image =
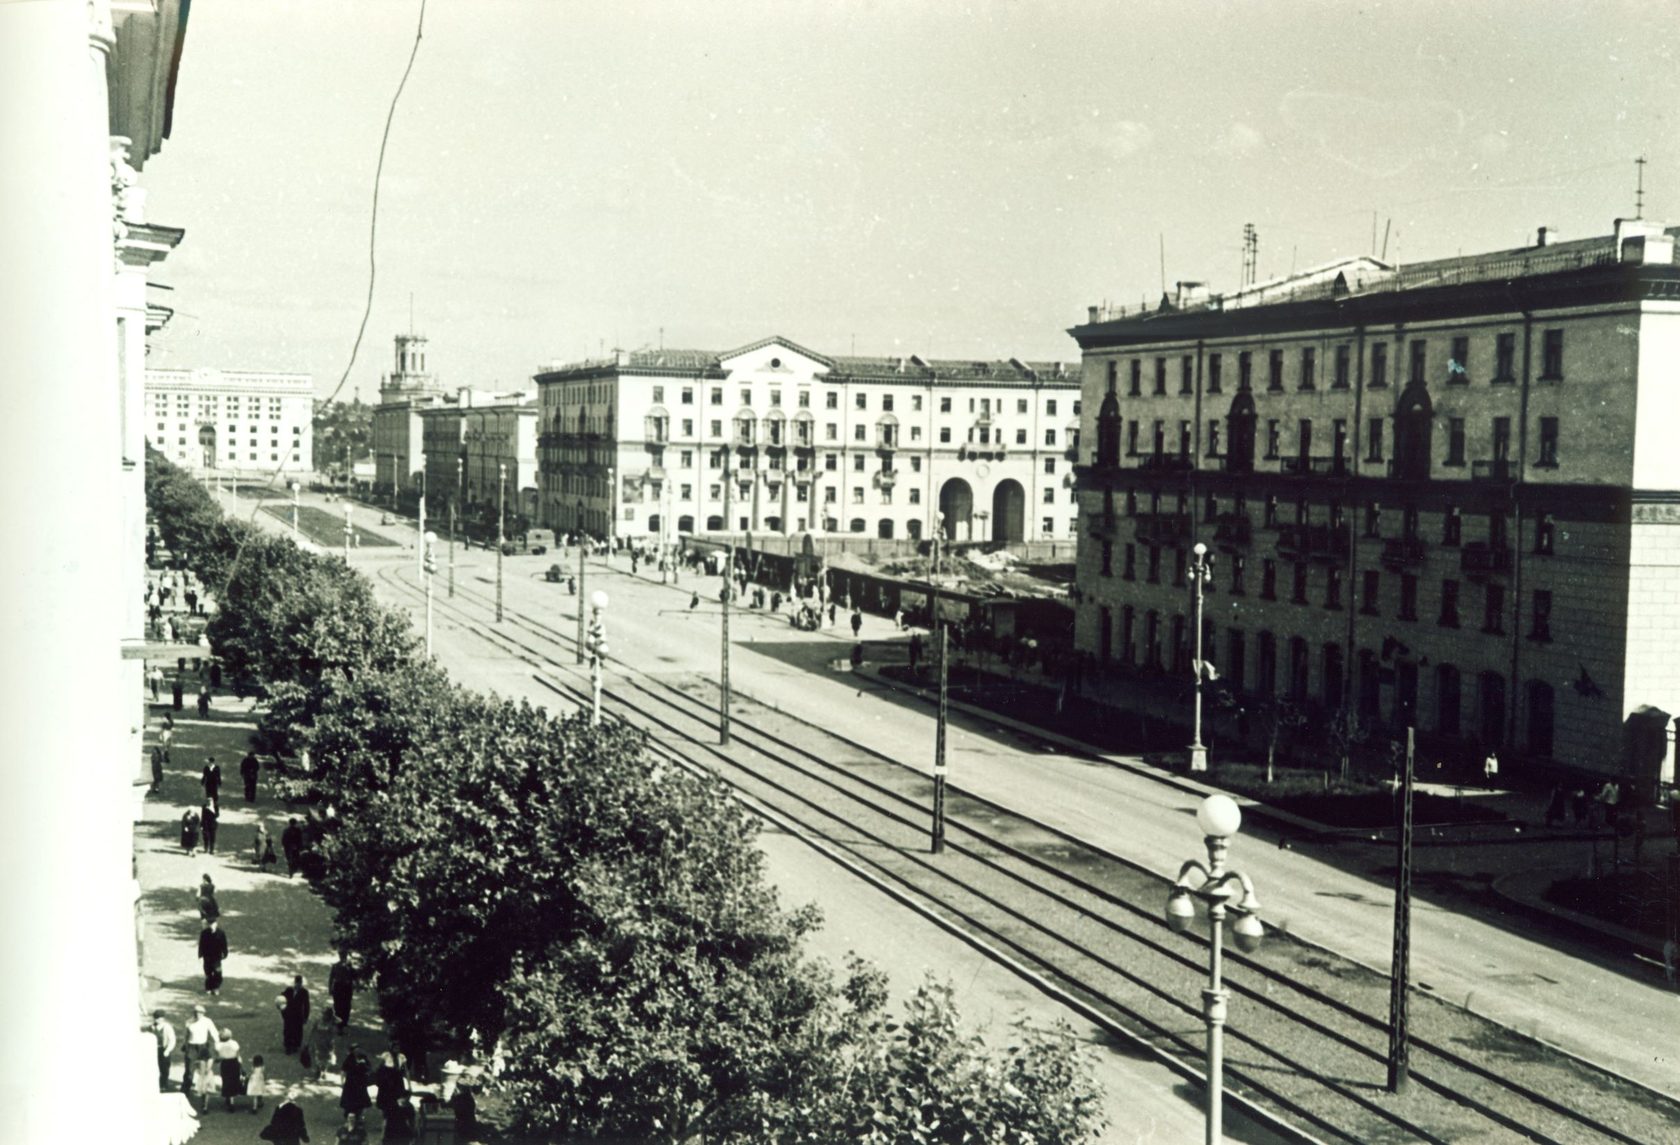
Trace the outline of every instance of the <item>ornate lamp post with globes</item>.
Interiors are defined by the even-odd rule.
[[[1248,875],[1225,866],[1229,842],[1241,826],[1241,810],[1231,797],[1217,792],[1204,798],[1195,815],[1209,856],[1206,864],[1194,857],[1183,864],[1167,899],[1165,914],[1168,927],[1176,933],[1186,932],[1195,917],[1195,901],[1205,903],[1210,927],[1208,986],[1203,990],[1204,1016],[1207,1026],[1207,1094],[1206,1145],[1221,1145],[1222,1136],[1223,1027],[1226,1022],[1229,994],[1222,984],[1222,948],[1224,923],[1228,910],[1238,912],[1232,928],[1235,943],[1244,953],[1256,950],[1265,932],[1258,916],[1260,905]],[[1192,885],[1192,875],[1199,876],[1199,883]]]
[[[591,725],[600,724],[603,664],[608,651],[607,639],[604,624],[604,614],[609,602],[608,593],[597,589],[590,598],[591,618],[587,636],[591,671],[592,702]]]
[[[1193,615],[1195,655],[1192,664],[1194,674],[1192,742],[1189,746],[1189,769],[1193,772],[1202,772],[1208,769],[1207,749],[1202,742],[1203,683],[1208,671],[1204,663],[1203,630],[1204,585],[1211,583],[1213,559],[1204,543],[1197,542],[1193,547],[1187,575],[1193,586],[1194,602]]]
[[[423,538],[423,557],[422,569],[425,586],[426,608],[425,633],[426,651],[428,658],[432,655],[433,605],[433,581],[436,568],[433,547],[437,539],[435,532],[426,532]]]

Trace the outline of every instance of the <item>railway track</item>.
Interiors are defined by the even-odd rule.
[[[723,776],[753,809],[787,829],[846,855],[849,863],[1022,972],[1123,1040],[1138,1044],[1186,1076],[1200,1078],[1202,1026],[1197,1000],[1205,974],[1207,939],[1170,934],[1159,917],[1166,879],[1009,809],[951,788],[945,856],[926,856],[929,777],[851,741],[736,695],[730,749],[717,748],[713,688],[699,679],[680,687],[614,661],[616,681],[602,696],[611,716],[648,733],[653,750],[678,765]],[[1226,1090],[1257,1110],[1306,1126],[1317,1139],[1354,1142],[1423,1141],[1653,1142],[1680,1139],[1680,1103],[1420,993],[1414,1001],[1411,1093],[1399,1097],[1385,1092],[1387,979],[1276,935],[1257,958],[1227,950],[1226,981],[1234,996],[1236,1021],[1227,1027]],[[575,682],[572,635],[510,608],[500,628],[489,622],[490,597],[467,587],[464,604],[443,600],[442,609],[486,642],[531,664],[544,686],[586,705],[588,688]],[[379,575],[406,595],[421,591],[390,568]]]

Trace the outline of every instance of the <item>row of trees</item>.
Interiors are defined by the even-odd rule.
[[[430,1050],[491,1060],[515,1134],[546,1139],[614,1136],[677,1142],[1089,1142],[1103,1118],[1088,1064],[1068,1028],[1019,1028],[1001,1052],[960,1031],[950,987],[929,979],[909,999],[902,1022],[889,1019],[884,975],[858,960],[839,973],[804,954],[804,939],[820,922],[815,908],[785,910],[765,875],[756,829],[721,781],[662,765],[639,734],[456,687],[436,664],[417,657],[407,620],[377,605],[366,582],[343,563],[223,519],[201,488],[154,454],[148,476],[150,503],[163,539],[219,588],[210,639],[237,681],[265,695],[264,735],[312,763],[289,782],[315,824],[314,885],[334,911],[338,940],[376,991],[383,1019],[417,1062]]]

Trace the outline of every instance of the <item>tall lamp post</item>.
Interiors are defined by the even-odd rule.
[[[448,595],[452,599],[454,595],[455,555],[458,524],[459,502],[461,497],[464,479],[464,458],[457,456],[457,483],[450,500],[450,533]]]
[[[426,614],[425,621],[425,637],[426,651],[428,659],[432,654],[433,610],[433,579],[436,568],[433,552],[433,546],[436,540],[436,533],[428,532],[422,537],[423,549],[422,573],[425,585]]]
[[[724,473],[724,530],[726,541],[726,556],[723,568],[723,586],[721,594],[721,656],[719,726],[720,745],[730,744],[730,654],[729,633],[730,599],[733,594],[734,568],[734,547],[730,539],[730,517],[732,510],[733,471],[727,467],[727,458]]]
[[[609,603],[608,593],[597,589],[590,598],[591,619],[588,631],[588,644],[590,660],[592,697],[591,725],[600,724],[603,665],[608,649],[603,615]]]
[[[294,481],[290,483],[292,495],[292,530],[295,542],[299,536],[299,510],[300,486],[298,482]]]
[[[1207,1029],[1206,1144],[1221,1145],[1222,1141],[1223,1027],[1226,1021],[1229,995],[1222,983],[1223,926],[1228,909],[1238,913],[1231,930],[1238,949],[1249,953],[1258,947],[1264,932],[1258,916],[1260,905],[1250,879],[1242,872],[1226,868],[1226,852],[1241,823],[1241,810],[1229,796],[1217,793],[1206,797],[1197,809],[1196,821],[1203,833],[1208,859],[1206,865],[1194,857],[1183,864],[1168,897],[1165,914],[1168,927],[1178,934],[1188,930],[1195,916],[1195,900],[1206,904],[1210,928],[1208,985],[1203,991],[1203,1008]],[[1192,886],[1192,874],[1201,877],[1198,885]]]
[[[352,512],[352,505],[347,499],[345,503],[344,544],[344,556],[347,563],[350,559],[353,535]]]
[[[1203,620],[1204,586],[1211,582],[1213,559],[1204,543],[1198,542],[1193,546],[1188,575],[1193,585],[1194,658],[1192,666],[1194,672],[1192,741],[1189,747],[1189,769],[1193,772],[1205,772],[1208,768],[1207,748],[1201,743],[1204,671]]]
[[[577,505],[578,579],[578,634],[576,642],[577,663],[584,663],[586,642],[585,617],[583,603],[586,598],[586,550],[587,538],[583,527],[584,517],[584,501],[580,498]]]
[[[937,711],[933,799],[932,854],[943,853],[945,841],[945,814],[947,771],[948,684],[948,630],[941,619],[938,597],[938,584],[944,514],[936,512],[932,552],[933,561],[931,603],[935,630],[938,635],[939,665],[939,689]]]
[[[505,513],[505,490],[506,468],[505,464],[498,464],[498,513],[496,541],[496,622],[501,623],[503,619],[503,557]]]

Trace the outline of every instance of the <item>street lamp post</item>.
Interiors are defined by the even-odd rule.
[[[726,556],[723,568],[723,586],[721,594],[721,656],[719,725],[720,745],[730,744],[730,651],[729,634],[730,600],[733,593],[734,567],[734,545],[728,540],[732,507],[733,471],[726,466],[724,473],[724,514],[723,523],[726,541]]]
[[[506,468],[505,464],[498,464],[498,513],[496,541],[496,622],[501,623],[503,619],[503,561],[505,506],[505,488]]]
[[[351,553],[353,533],[352,514],[352,503],[346,500],[345,504],[344,543],[344,554],[346,562],[349,562]]]
[[[433,579],[436,567],[433,552],[433,545],[436,540],[436,533],[427,532],[422,539],[422,573],[425,585],[426,614],[425,621],[425,643],[428,659],[432,654],[433,608]]]
[[[1203,1008],[1207,1029],[1206,1144],[1222,1144],[1223,1030],[1227,1015],[1229,994],[1222,984],[1223,926],[1228,909],[1238,912],[1232,930],[1237,948],[1248,953],[1257,948],[1265,932],[1257,914],[1261,906],[1248,876],[1225,865],[1230,840],[1241,825],[1241,810],[1229,796],[1218,793],[1203,798],[1195,817],[1203,834],[1209,862],[1191,859],[1183,864],[1168,897],[1165,914],[1169,929],[1182,934],[1194,920],[1196,899],[1206,904],[1210,928],[1208,985],[1203,991]],[[1240,898],[1233,904],[1233,883],[1240,889]],[[1191,886],[1192,873],[1201,876],[1199,885]]]
[[[291,485],[292,499],[292,530],[295,542],[299,534],[299,509],[300,487],[299,482],[293,481]]]
[[[603,615],[608,605],[609,599],[606,591],[596,590],[590,599],[591,619],[588,631],[588,644],[590,658],[592,697],[591,725],[600,724],[603,665],[608,649]]]
[[[453,599],[454,589],[455,552],[458,526],[459,506],[464,484],[464,457],[457,456],[457,482],[455,490],[450,499],[450,538],[448,596]]]
[[[586,596],[586,548],[587,538],[583,527],[584,515],[584,501],[580,498],[577,505],[578,583],[578,634],[576,644],[578,664],[584,663],[586,641],[584,603]]]
[[[427,535],[426,524],[426,490],[425,473],[422,469],[418,503],[417,536],[422,538]],[[423,562],[424,558],[421,553],[417,551],[417,561]]]
[[[939,854],[944,851],[947,765],[948,691],[948,631],[939,613],[938,586],[944,514],[936,513],[932,552],[933,563],[930,601],[939,649],[939,689],[937,710],[933,798],[932,853]]]
[[[1192,741],[1189,747],[1189,769],[1193,772],[1205,772],[1208,768],[1207,748],[1201,743],[1204,669],[1203,619],[1204,586],[1211,581],[1213,559],[1204,543],[1198,542],[1194,545],[1188,574],[1193,584],[1194,602],[1193,615],[1195,656],[1192,665],[1194,675],[1193,698],[1193,728]]]

